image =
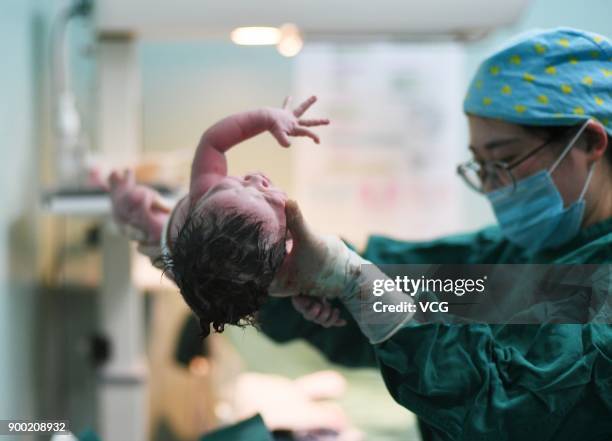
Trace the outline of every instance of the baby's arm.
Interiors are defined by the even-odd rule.
[[[327,119],[301,119],[301,117],[316,100],[316,97],[312,96],[293,111],[289,109],[290,99],[286,100],[282,108],[264,108],[232,115],[220,121],[211,127],[204,133],[198,146],[192,166],[190,193],[192,198],[196,198],[203,194],[220,179],[227,175],[227,164],[225,152],[234,146],[265,131],[269,131],[283,147],[290,147],[289,136],[306,136],[312,138],[317,144],[319,140],[317,135],[304,127],[323,125],[330,123]]]
[[[115,171],[108,178],[108,189],[110,193],[112,203],[113,215],[118,224],[129,231],[131,237],[146,245],[159,243],[159,238],[165,221],[171,210],[158,192],[151,188],[136,183],[132,170],[127,170],[121,174]]]

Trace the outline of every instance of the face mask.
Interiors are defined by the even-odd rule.
[[[594,170],[594,163],[590,169],[585,184],[577,201],[565,209],[562,197],[553,181],[552,174],[573,146],[586,127],[585,123],[549,170],[543,170],[531,176],[517,181],[513,192],[511,186],[504,187],[486,194],[493,207],[498,222],[505,237],[512,242],[530,251],[536,251],[540,249],[557,247],[569,241],[579,232],[584,213],[585,205],[584,197]]]

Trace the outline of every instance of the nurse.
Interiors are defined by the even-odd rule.
[[[429,242],[403,242],[384,237],[371,237],[361,257],[377,264],[511,264],[612,264],[612,149],[608,148],[612,125],[612,44],[607,38],[588,32],[562,28],[522,35],[482,63],[471,83],[463,105],[469,121],[471,161],[458,166],[458,173],[465,183],[490,201],[499,224],[473,233],[445,237]],[[425,440],[612,440],[612,326],[605,324],[528,325],[418,325],[408,318],[382,337],[361,323],[349,298],[333,304],[341,311],[346,326],[323,328],[337,323],[332,307],[299,299],[270,299],[258,316],[265,334],[282,342],[302,337],[332,361],[347,366],[378,367],[394,400],[418,415]],[[322,254],[320,238],[310,233],[295,206],[290,206],[290,226],[296,243],[284,275],[277,279],[280,286],[299,294],[301,283],[312,291],[314,282],[322,280],[310,264]],[[599,287],[609,296],[612,284],[609,274]],[[350,278],[343,266],[335,264],[337,276]],[[350,253],[345,250],[342,258],[351,263]],[[316,287],[325,292],[325,279]]]

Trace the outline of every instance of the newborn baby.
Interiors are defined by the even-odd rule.
[[[225,152],[239,143],[268,130],[283,147],[290,147],[289,136],[306,136],[319,144],[319,137],[306,127],[329,124],[328,119],[303,119],[302,116],[317,99],[313,96],[291,111],[289,98],[282,108],[265,108],[233,115],[222,120],[211,127],[203,134],[193,161],[189,194],[178,203],[164,226],[160,220],[165,209],[146,187],[134,185],[129,176],[111,175],[110,183],[114,214],[120,223],[133,224],[145,237],[141,238],[141,243],[147,244],[147,237],[154,238],[150,241],[153,246],[161,227],[162,262],[166,272],[173,278],[186,302],[199,319],[204,336],[208,335],[211,324],[217,332],[222,331],[225,324],[245,324],[253,322],[253,315],[267,298],[270,285],[285,256],[288,238],[285,215],[286,194],[261,173],[253,173],[240,177],[228,176]]]

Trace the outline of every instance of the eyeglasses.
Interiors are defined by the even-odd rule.
[[[512,172],[512,170],[553,142],[564,137],[569,130],[558,136],[551,136],[548,140],[522,155],[518,158],[510,162],[500,161],[496,160],[492,161],[477,161],[472,159],[457,166],[457,172],[463,179],[468,186],[479,193],[486,193],[485,188],[493,190],[500,188],[507,188],[511,194],[515,191],[517,179]],[[568,147],[571,148],[586,126],[586,123],[580,129]],[[555,165],[564,157],[566,152],[565,152]]]

